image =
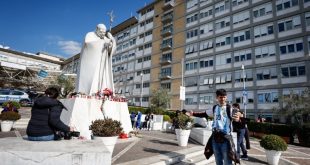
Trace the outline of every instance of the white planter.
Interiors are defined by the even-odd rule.
[[[114,149],[114,147],[115,146],[118,136],[106,137],[104,137],[94,136],[94,140],[101,140],[105,146],[106,146],[109,151],[110,151],[111,155],[111,157]]]
[[[1,131],[4,132],[9,132],[13,126],[14,121],[13,123],[13,121],[5,120],[6,121],[1,121]]]
[[[170,130],[172,126],[172,124],[166,121],[162,123],[164,124],[163,125],[162,129],[168,131],[166,130]]]
[[[175,132],[176,136],[178,142],[179,140],[180,129],[175,129]]]
[[[190,133],[191,130],[185,130],[179,129],[175,129],[176,134],[179,147],[180,146],[187,146]]]
[[[281,151],[269,150],[264,150],[266,151],[265,154],[266,152],[267,161],[269,165],[278,165],[279,160],[282,152]]]

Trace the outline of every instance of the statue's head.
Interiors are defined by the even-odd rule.
[[[98,24],[96,30],[96,32],[95,32],[98,37],[103,38],[104,38],[104,37],[106,33],[106,26],[103,24]]]

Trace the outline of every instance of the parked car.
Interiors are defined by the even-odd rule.
[[[29,99],[29,95],[25,92],[20,90],[12,89],[0,89],[0,104],[1,104],[9,100],[18,101],[22,106],[26,106],[31,104],[31,100]]]

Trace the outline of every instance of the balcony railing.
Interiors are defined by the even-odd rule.
[[[167,80],[172,78],[171,73],[160,73],[159,75],[159,79],[163,80]]]
[[[163,43],[165,44],[161,44],[161,50],[163,51],[172,49],[172,43]]]
[[[174,7],[175,3],[174,4],[174,0],[172,0],[164,4],[165,5],[161,8],[165,11],[168,10]]]
[[[163,29],[161,32],[162,37],[164,37],[171,36],[173,32],[173,28],[171,27],[166,29]]]
[[[172,62],[172,58],[171,57],[169,58],[165,57],[167,58],[160,58],[160,63],[163,65],[171,64]]]
[[[172,22],[173,18],[173,15],[171,14],[167,15],[163,16],[162,15],[161,20],[163,23]]]

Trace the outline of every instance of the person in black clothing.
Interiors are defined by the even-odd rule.
[[[142,125],[142,129],[146,130],[148,127],[148,123],[150,119],[150,114],[146,114],[148,115],[145,115],[145,119]]]
[[[178,115],[182,112],[179,110],[177,110],[174,118],[173,119],[172,124],[172,128],[175,129],[179,129],[179,125],[177,117],[178,117]]]
[[[242,150],[243,156],[242,154],[241,159],[246,160],[248,160],[247,151],[244,145],[243,140],[245,137],[246,128],[246,124],[247,120],[240,111],[240,105],[237,103],[235,103],[231,106],[233,106],[233,115],[239,114],[237,115],[241,116],[238,121],[234,121],[232,122],[233,126],[233,132],[237,132],[237,151],[239,158],[240,156],[240,149]]]
[[[135,112],[131,112],[130,118],[131,120],[132,128],[135,128],[136,116]]]
[[[26,132],[28,136],[28,140],[35,141],[47,141],[54,140],[56,131],[61,131],[65,133],[68,133],[69,131],[73,131],[73,127],[70,127],[66,125],[60,120],[60,116],[63,108],[65,108],[63,104],[59,101],[58,102],[57,98],[59,94],[58,89],[53,87],[49,87],[45,92],[45,95],[38,97],[35,101],[31,111],[31,118],[27,127],[27,131]]]

